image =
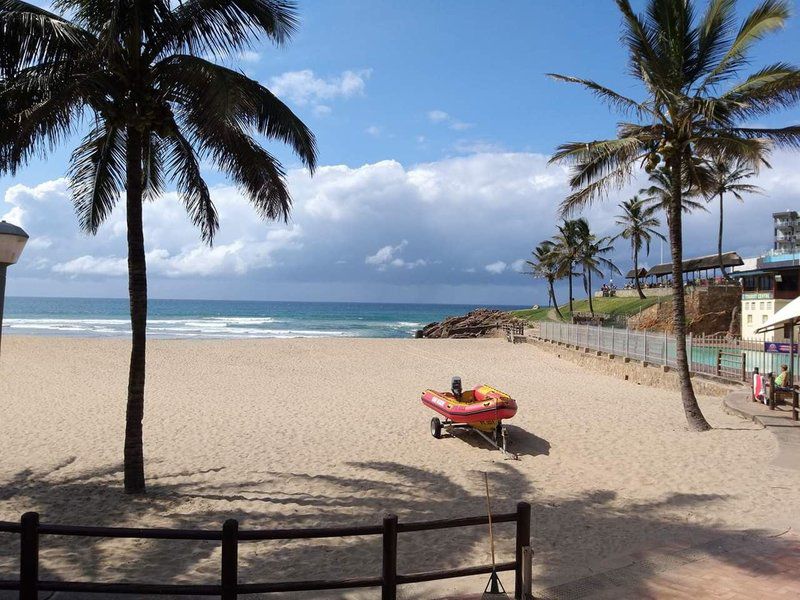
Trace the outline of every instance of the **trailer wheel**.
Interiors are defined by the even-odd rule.
[[[438,417],[431,418],[430,427],[431,434],[434,438],[439,439],[441,438],[441,434],[442,426],[441,422]]]

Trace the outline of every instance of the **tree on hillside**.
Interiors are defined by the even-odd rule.
[[[147,287],[145,251],[142,217],[143,201],[158,198],[172,180],[193,224],[199,228],[202,240],[210,245],[219,225],[217,213],[200,169],[206,159],[233,179],[263,219],[288,219],[291,201],[282,164],[260,145],[256,135],[288,144],[310,170],[316,165],[315,136],[288,107],[263,86],[239,72],[215,64],[210,57],[238,54],[262,35],[279,45],[288,41],[298,22],[295,7],[291,0],[198,0],[141,2],[133,0],[60,0],[54,4],[60,15],[18,0],[0,0],[0,96],[0,174],[14,174],[32,158],[41,156],[88,124],[90,128],[70,159],[71,192],[81,229],[95,234],[124,194],[127,224],[128,270],[132,339],[128,385],[124,461],[125,491],[137,494],[145,491],[142,430],[144,406]]]
[[[743,194],[756,194],[762,191],[760,187],[742,182],[757,175],[757,169],[739,158],[727,159],[722,156],[710,158],[707,162],[707,169],[711,180],[707,190],[707,198],[709,202],[718,197],[719,203],[718,256],[718,263],[722,276],[727,278],[722,257],[723,251],[723,236],[724,194],[731,194],[738,202],[743,202]]]
[[[691,382],[685,342],[686,326],[682,262],[682,221],[683,195],[687,183],[684,177],[698,158],[718,156],[758,163],[774,145],[800,149],[800,125],[777,128],[741,126],[743,122],[753,122],[776,109],[794,105],[800,101],[800,70],[784,62],[777,62],[745,75],[755,43],[784,25],[790,13],[789,3],[779,0],[762,0],[739,25],[735,12],[736,0],[709,0],[702,15],[697,14],[692,0],[647,0],[644,14],[635,13],[628,0],[615,0],[623,16],[622,41],[629,55],[629,71],[642,85],[645,100],[635,100],[590,80],[554,75],[557,79],[582,85],[622,112],[630,119],[619,124],[615,139],[564,143],[558,148],[551,161],[572,164],[571,186],[574,191],[561,205],[562,214],[568,215],[607,193],[610,188],[626,185],[639,165],[651,172],[663,164],[671,189],[667,210],[673,272],[673,325],[676,336],[676,359],[684,408],[690,428],[700,431],[710,428],[698,405]]]
[[[558,257],[554,251],[555,243],[549,240],[544,240],[532,251],[533,259],[525,261],[530,271],[523,272],[536,278],[543,278],[548,282],[549,300],[552,304],[559,318],[563,320],[563,316],[560,312],[554,289],[554,282],[561,278],[561,273],[558,261]]]
[[[623,212],[616,216],[616,224],[623,229],[613,239],[621,238],[629,241],[631,245],[634,273],[635,287],[641,300],[647,298],[642,290],[639,275],[639,254],[644,246],[647,255],[649,255],[652,239],[656,237],[664,240],[665,238],[656,228],[660,227],[660,221],[653,215],[659,207],[652,205],[646,206],[645,201],[634,195],[632,198],[619,204]]]
[[[612,238],[604,237],[599,238],[589,231],[588,224],[586,228],[579,228],[579,248],[577,264],[581,267],[584,288],[588,297],[590,313],[594,316],[593,293],[592,278],[593,274],[600,277],[604,276],[603,268],[613,273],[622,274],[615,264],[605,256],[613,251]]]
[[[575,267],[578,261],[580,249],[580,241],[583,236],[583,230],[588,231],[588,223],[584,218],[570,220],[564,220],[562,224],[557,226],[558,232],[553,239],[554,246],[552,250],[557,263],[560,275],[568,279],[569,313],[573,314],[573,278],[576,274]]]
[[[650,185],[639,190],[638,194],[642,196],[643,201],[646,207],[651,207],[658,211],[663,211],[669,221],[669,208],[672,196],[672,187],[668,168],[661,166],[651,171],[648,175],[648,181]],[[685,186],[682,193],[681,201],[683,214],[687,215],[699,210],[708,211],[702,201],[694,199],[702,196],[702,192],[710,183],[708,175],[701,164],[694,169],[684,173],[682,180]]]

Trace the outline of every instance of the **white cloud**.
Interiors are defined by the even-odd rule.
[[[402,240],[397,246],[388,245],[384,246],[378,250],[375,254],[369,255],[365,258],[365,263],[371,265],[377,266],[379,270],[383,271],[389,266],[400,268],[413,269],[417,267],[428,265],[427,260],[419,259],[412,261],[408,261],[398,256],[408,244],[408,240]]]
[[[357,96],[363,95],[367,82],[372,72],[371,68],[357,71],[347,70],[338,75],[327,77],[319,77],[310,68],[298,71],[290,71],[271,78],[267,87],[280,98],[285,99],[302,106],[311,104],[315,113],[319,116],[329,114],[332,110],[324,103],[338,98],[345,99]]]
[[[434,123],[442,123],[447,125],[451,129],[457,131],[462,131],[470,128],[474,126],[474,124],[464,122],[455,118],[447,112],[438,109],[436,110],[432,110],[427,113],[429,120]]]
[[[546,295],[541,283],[518,275],[519,257],[527,257],[538,242],[554,235],[558,203],[568,194],[565,169],[547,164],[548,156],[528,153],[496,152],[458,156],[411,166],[389,159],[357,166],[337,165],[321,166],[311,178],[305,170],[290,169],[287,175],[294,202],[291,225],[262,222],[236,187],[214,187],[211,193],[220,215],[221,227],[213,248],[204,247],[175,192],[144,206],[145,237],[152,295],[264,297],[265,290],[278,290],[271,296],[301,298],[308,286],[319,285],[318,298],[330,298],[326,289],[347,288],[351,299],[385,284],[408,290],[425,290],[425,299],[457,302],[459,286],[520,289],[519,295],[503,295],[507,301],[543,301]],[[98,295],[125,295],[125,204],[120,203],[95,237],[80,233],[64,179],[33,186],[12,185],[0,199],[0,215],[16,209],[32,239],[14,270],[15,287],[22,281],[39,281],[37,288],[16,287],[15,295],[41,289],[57,295],[90,288]],[[800,177],[796,168],[796,154],[778,153],[771,160],[775,170],[763,170],[758,182],[767,194],[744,199],[745,203],[727,202],[725,245],[749,257],[768,248],[771,236],[771,212],[800,206]],[[709,212],[690,215],[684,220],[686,256],[697,256],[714,252],[717,212],[713,203]],[[617,203],[642,186],[635,181],[630,188],[594,204],[585,213],[597,235],[613,235]],[[619,241],[613,258],[623,272],[630,268],[629,246]],[[381,301],[393,297],[393,291],[362,298]],[[658,243],[650,256],[641,262],[657,263]]]
[[[522,273],[526,264],[524,259],[517,259],[510,264],[510,269],[517,273]]]
[[[53,265],[52,270],[57,273],[61,273],[73,276],[80,275],[90,275],[119,276],[127,274],[127,261],[125,258],[113,257],[96,257],[89,255],[85,255],[73,259],[66,262]]]
[[[439,110],[432,110],[428,112],[428,117],[431,121],[436,123],[445,121],[449,119],[449,114],[443,111]]]
[[[239,59],[244,62],[253,64],[260,62],[261,58],[261,54],[257,52],[249,50],[244,50],[239,55]]]
[[[373,125],[366,128],[365,131],[368,135],[375,137],[379,136],[381,132],[381,128],[377,126]]]
[[[488,264],[484,267],[486,271],[490,273],[495,275],[503,273],[507,269],[508,265],[503,261],[498,260],[492,263]]]

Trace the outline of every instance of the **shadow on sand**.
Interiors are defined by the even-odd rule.
[[[58,476],[71,460],[44,474],[25,470],[0,481],[0,498],[20,511],[37,510],[44,522],[109,526],[136,525],[145,521],[156,526],[178,528],[219,528],[226,518],[238,518],[242,528],[337,526],[378,523],[383,513],[392,511],[407,520],[425,520],[484,513],[480,472],[470,473],[469,490],[446,475],[391,462],[363,462],[349,465],[351,477],[273,472],[257,480],[217,486],[181,481],[200,473],[172,473],[151,479],[147,497],[126,496],[120,488],[121,468],[115,465],[94,471]],[[545,498],[532,489],[522,470],[532,468],[526,461],[497,462],[491,467],[495,512],[512,512],[519,499],[533,504],[533,539],[536,588],[554,585],[589,575],[597,562],[641,548],[642,539],[651,547],[678,542],[698,543],[741,535],[676,517],[724,498],[712,495],[675,494],[651,503],[618,502],[614,491],[602,490],[563,499]],[[119,544],[97,539],[48,536],[42,539],[41,579],[104,580],[154,582],[153,566],[173,576],[158,583],[217,583],[219,576],[219,551],[217,542],[173,541],[139,541]],[[338,540],[244,543],[240,552],[240,581],[247,582],[370,576],[380,574],[380,537],[354,537]],[[436,532],[400,534],[399,572],[450,568],[488,562],[487,532],[481,526]],[[16,578],[18,537],[0,533],[0,578]],[[534,456],[548,454],[548,442],[514,428],[518,451]],[[298,598],[354,599],[376,597],[377,589],[360,595],[342,592],[258,596],[269,599]],[[509,560],[513,546],[513,524],[498,525],[499,560]],[[448,596],[449,587],[437,595],[405,589],[400,597],[406,600]],[[653,571],[641,568],[633,585],[645,586]],[[75,514],[75,504],[82,506],[81,522],[67,521],[64,515]],[[291,491],[282,483],[291,480],[295,489],[324,490],[316,493]],[[755,564],[759,575],[769,574],[769,566]],[[783,542],[776,537],[769,542],[775,549]],[[74,599],[77,595],[59,594],[53,598]],[[505,574],[504,581],[513,585],[513,575]],[[57,561],[61,566],[57,575],[52,568]]]

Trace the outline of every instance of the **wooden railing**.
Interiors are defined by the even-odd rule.
[[[36,600],[39,592],[59,592],[213,596],[229,600],[248,594],[381,587],[381,600],[396,600],[398,585],[492,573],[492,565],[403,574],[397,572],[398,534],[469,526],[488,525],[488,515],[467,518],[401,523],[395,514],[385,516],[382,525],[335,528],[240,530],[237,519],[226,520],[221,530],[187,530],[53,525],[39,523],[39,513],[29,512],[23,515],[19,523],[0,521],[0,533],[20,534],[20,567],[18,580],[0,580],[0,590],[18,590],[20,600]],[[174,540],[208,540],[221,542],[221,576],[219,585],[138,583],[105,583],[81,581],[39,580],[39,559],[40,539],[43,535]],[[240,583],[238,575],[238,548],[240,542],[263,540],[310,539],[382,535],[383,541],[382,576],[350,579],[252,583]],[[529,556],[531,509],[529,503],[519,502],[515,513],[492,515],[492,523],[516,522],[515,560],[497,564],[496,571],[515,571],[515,599],[530,598],[530,574],[524,572],[523,547]]]

